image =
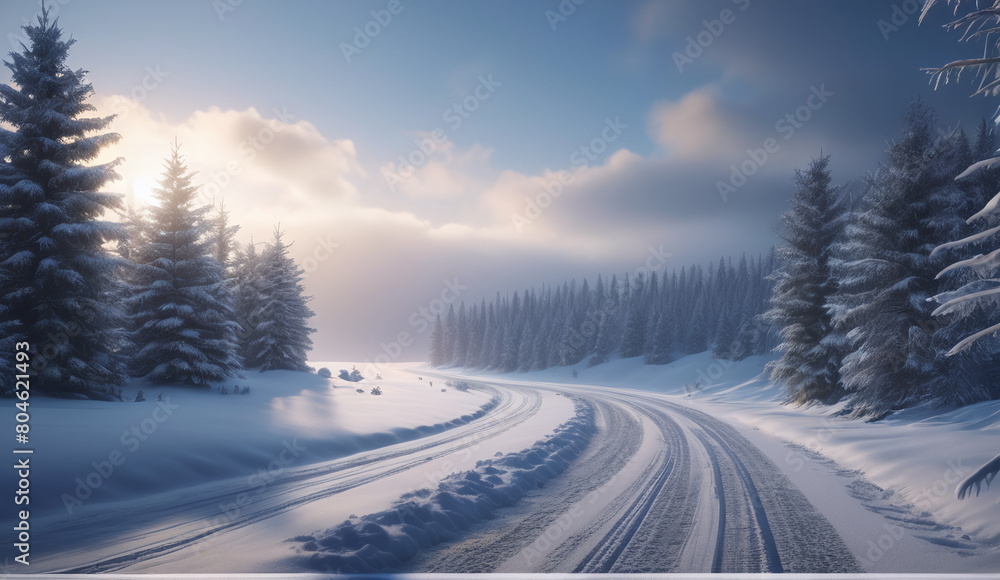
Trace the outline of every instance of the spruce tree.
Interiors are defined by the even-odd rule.
[[[718,320],[718,325],[713,343],[712,352],[714,358],[719,359],[731,359],[733,355],[733,346],[736,339],[737,333],[736,323],[734,319],[735,313],[729,311],[728,306],[727,309],[720,313]]]
[[[792,207],[783,216],[781,236],[787,244],[779,250],[783,265],[779,273],[768,318],[779,327],[782,341],[778,348],[783,356],[771,365],[771,378],[784,386],[787,399],[798,404],[812,401],[831,402],[842,394],[839,381],[840,353],[825,339],[832,330],[832,320],[826,305],[837,290],[836,281],[830,269],[831,248],[842,227],[835,189],[831,185],[828,155],[814,160],[806,171],[796,171],[797,189],[792,200]]]
[[[175,142],[154,194],[158,204],[150,210],[150,221],[143,244],[134,253],[134,290],[127,302],[130,315],[130,336],[135,348],[132,360],[132,373],[154,383],[179,383],[200,385],[234,376],[241,365],[236,350],[236,324],[232,308],[232,298],[223,276],[222,268],[213,256],[209,224],[205,218],[209,207],[196,207],[197,189]]]
[[[687,335],[686,349],[688,354],[693,354],[705,351],[708,347],[708,341],[707,316],[704,296],[701,296],[696,299],[694,310],[691,317]]]
[[[113,117],[87,117],[95,108],[86,101],[94,92],[84,70],[73,70],[65,64],[73,39],[66,40],[44,8],[36,23],[23,26],[30,43],[4,63],[11,71],[12,85],[0,85],[0,121],[12,130],[0,126],[0,229],[5,235],[0,246],[0,361],[4,369],[14,369],[14,343],[27,342],[31,347],[32,388],[39,391],[89,396],[125,380],[123,314],[118,304],[117,274],[123,263],[110,255],[104,245],[123,238],[121,226],[101,219],[105,213],[123,208],[120,195],[98,192],[106,183],[120,178],[115,171],[120,159],[101,165],[87,165],[106,147],[119,141],[120,135],[100,132],[108,128]],[[12,390],[13,372],[7,371],[0,379],[0,392]]]
[[[467,366],[467,356],[468,352],[470,331],[469,326],[469,320],[467,317],[466,308],[463,301],[460,305],[458,313],[456,338],[455,347],[455,358],[454,363],[456,366],[463,367]]]
[[[631,294],[628,298],[628,312],[625,319],[625,326],[620,350],[622,358],[629,358],[642,355],[645,349],[648,314],[645,310],[645,305],[643,289],[644,278],[640,274],[635,280]]]
[[[668,323],[667,316],[661,312],[655,318],[656,322],[654,324],[648,353],[645,360],[645,364],[656,365],[663,365],[670,362],[670,353],[672,332]]]
[[[429,361],[432,366],[437,367],[441,367],[445,365],[444,346],[444,328],[440,313],[435,318],[430,337],[430,342]]]
[[[259,325],[270,316],[266,308],[268,303],[262,269],[262,259],[252,238],[245,248],[237,248],[235,255],[231,286],[232,284],[234,320],[239,324],[236,330],[237,350],[245,368],[257,368],[262,364],[256,357],[250,346],[259,341],[265,329]]]
[[[936,291],[935,275],[939,269],[928,255],[941,240],[935,240],[933,199],[937,189],[952,186],[951,162],[932,144],[934,114],[919,101],[909,108],[903,136],[890,148],[888,161],[870,181],[864,207],[846,230],[846,239],[838,253],[845,258],[834,266],[841,288],[834,298],[834,323],[844,328],[848,343],[841,370],[843,385],[852,395],[851,402],[855,416],[880,417],[931,396],[929,381],[942,371],[933,339],[940,323],[931,317],[931,306],[927,300]]]
[[[288,254],[288,247],[283,240],[283,232],[276,225],[271,241],[264,252],[261,262],[261,272],[265,302],[256,327],[257,338],[249,344],[251,356],[261,372],[271,370],[311,371],[307,363],[308,354],[312,347],[311,335],[315,330],[307,325],[314,314],[307,305],[311,298],[304,295],[302,281],[304,272]]]
[[[225,206],[224,200],[221,200],[212,219],[212,233],[214,240],[214,258],[223,268],[224,273],[228,276],[233,265],[231,259],[235,249],[235,235],[240,229],[238,225],[230,225],[229,220],[229,213]]]

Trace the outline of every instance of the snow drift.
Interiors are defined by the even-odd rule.
[[[435,490],[423,489],[403,495],[393,508],[360,517],[352,517],[334,528],[312,535],[294,537],[287,541],[302,543],[301,552],[312,552],[305,563],[308,567],[326,572],[347,573],[371,573],[400,567],[420,550],[453,539],[476,522],[493,518],[497,509],[515,504],[529,492],[562,473],[587,446],[595,431],[594,410],[589,404],[575,400],[576,412],[572,419],[558,427],[553,434],[526,449],[494,459],[478,461],[475,469],[447,476]]]

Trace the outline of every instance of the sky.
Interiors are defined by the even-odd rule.
[[[918,97],[936,109],[943,132],[959,124],[973,134],[981,118],[994,114],[997,102],[976,96],[969,81],[933,88],[924,69],[981,52],[942,27],[952,14],[943,4],[918,25],[916,0],[507,0],[394,0],[354,1],[174,0],[167,2],[48,0],[65,34],[75,39],[68,65],[88,70],[98,114],[117,115],[110,129],[123,136],[99,161],[123,157],[119,180],[106,188],[147,204],[175,137],[198,180],[205,203],[224,200],[240,230],[239,242],[266,242],[278,223],[306,275],[305,286],[316,314],[313,359],[347,361],[424,360],[432,315],[442,308],[569,280],[674,268],[765,251],[780,240],[774,232],[794,190],[794,172],[821,154],[830,155],[835,184],[856,180],[876,168],[900,129],[907,102]],[[0,4],[4,51],[16,50],[22,24],[40,12],[39,0],[8,0]],[[0,82],[10,83],[9,70],[1,70]]]

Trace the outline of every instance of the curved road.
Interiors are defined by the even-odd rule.
[[[599,429],[589,448],[563,475],[504,515],[463,541],[440,546],[408,562],[407,571],[452,572],[582,572],[605,573],[680,572],[859,572],[863,571],[835,530],[770,459],[728,425],[710,416],[655,395],[617,389],[546,385],[535,388],[549,389],[582,398],[595,407]]]
[[[449,431],[378,450],[288,471],[235,513],[219,521],[219,505],[245,489],[245,480],[230,480],[198,488],[198,494],[183,492],[145,498],[139,506],[112,506],[85,520],[49,520],[40,533],[59,553],[36,559],[36,570],[81,573],[132,571],[171,561],[218,540],[238,541],[242,534],[267,528],[268,520],[360,486],[377,485],[386,476],[421,468],[427,463],[508,433],[538,412],[545,396],[570,395],[593,406],[598,430],[584,453],[563,473],[513,507],[502,509],[496,519],[472,528],[461,541],[447,543],[419,554],[405,564],[408,572],[860,572],[860,568],[837,533],[765,455],[725,423],[662,397],[628,390],[482,380],[502,399],[497,407],[482,418]],[[131,513],[141,507],[141,518]]]

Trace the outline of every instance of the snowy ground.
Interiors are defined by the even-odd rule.
[[[32,398],[31,442],[35,450],[32,506],[40,513],[76,511],[104,501],[116,501],[264,470],[290,446],[296,450],[283,455],[287,466],[312,463],[415,438],[459,424],[490,404],[491,394],[483,391],[463,393],[450,389],[446,392],[408,375],[385,375],[387,380],[352,383],[336,379],[323,379],[313,374],[275,371],[267,373],[246,373],[245,378],[226,382],[227,395],[216,389],[194,389],[186,387],[149,387],[136,380],[124,389],[124,397],[133,398],[142,389],[147,401],[126,403]],[[250,387],[250,394],[232,394],[234,386]],[[367,394],[376,383],[384,392],[380,397]]]
[[[445,386],[446,376],[465,374],[397,363],[383,373],[385,379],[357,384],[298,373],[252,373],[234,383],[251,388],[247,396],[178,388],[145,390],[148,402],[121,404],[33,398],[33,571],[175,573],[325,571],[545,572],[742,571],[992,572],[1000,569],[1000,496],[992,490],[958,503],[953,496],[956,481],[999,452],[996,433],[1000,404],[988,403],[948,412],[919,408],[874,424],[830,417],[833,409],[784,407],[778,390],[759,377],[766,360],[760,357],[733,364],[700,354],[658,368],[635,359],[614,361],[599,367],[468,377],[478,385],[467,393]],[[336,371],[350,364],[312,363]],[[384,395],[367,394],[378,383]]]

